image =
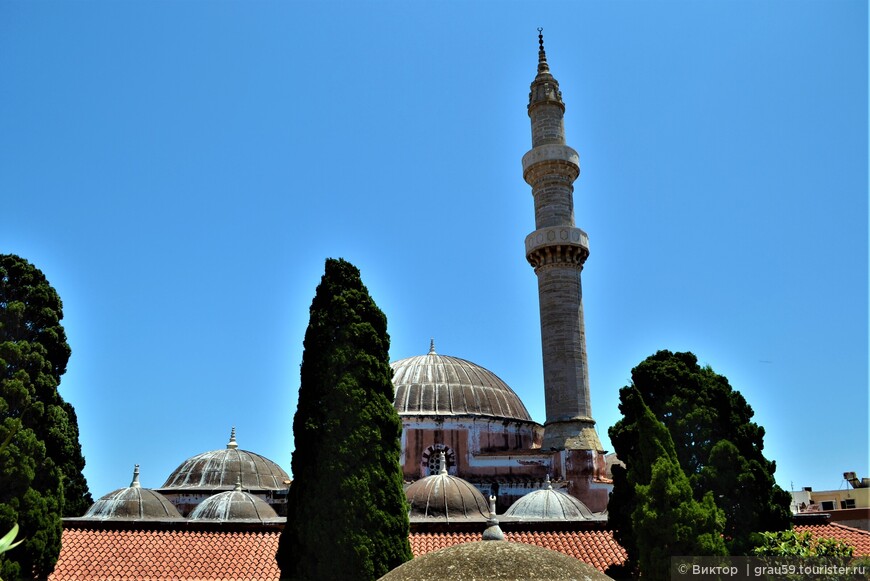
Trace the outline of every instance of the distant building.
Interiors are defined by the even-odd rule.
[[[799,491],[792,491],[792,513],[799,514],[826,513],[830,515],[830,521],[845,525],[870,531],[870,478],[858,479],[855,472],[844,472],[844,478],[848,487],[839,490],[813,491],[811,487],[806,487]]]

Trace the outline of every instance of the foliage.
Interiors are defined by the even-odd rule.
[[[19,545],[23,542],[22,540],[14,541],[18,533],[19,527],[16,523],[11,530],[0,539],[0,554],[12,549]]]
[[[73,408],[57,393],[61,375],[65,372],[70,353],[61,321],[63,315],[61,300],[42,273],[27,261],[13,255],[0,255],[0,441],[5,444],[0,451],[0,530],[7,530],[17,523],[24,543],[12,553],[0,555],[0,576],[8,578],[23,576],[45,577],[52,569],[59,553],[62,516],[80,516],[92,502],[82,471],[84,463],[78,439],[78,428]]]
[[[636,577],[637,566],[645,579],[668,579],[670,572],[670,557],[681,555],[725,555],[726,549],[721,534],[724,523],[724,514],[716,507],[711,493],[704,495],[700,501],[694,499],[689,480],[679,465],[675,448],[668,430],[653,414],[637,390],[632,389],[624,394],[622,409],[639,436],[629,470],[614,470],[614,477],[627,486],[632,502],[618,506],[619,515],[629,522],[632,545],[631,561],[621,568],[607,571],[614,577]]]
[[[21,544],[23,540],[15,541],[19,530],[19,525],[16,523],[9,532],[4,535],[0,540],[0,555],[12,549]],[[9,434],[0,444],[0,451],[4,450],[8,447],[12,434]]]
[[[709,367],[701,368],[694,354],[659,351],[632,369],[632,385],[620,389],[620,408],[624,417],[608,431],[618,457],[626,463],[629,473],[636,469],[645,474],[649,467],[639,466],[638,451],[641,441],[630,401],[636,391],[658,420],[666,426],[672,438],[680,467],[687,477],[696,500],[701,501],[709,491],[725,514],[725,537],[730,555],[745,555],[760,541],[759,532],[785,529],[790,526],[789,495],[774,482],[775,463],[766,459],[763,454],[764,429],[752,421],[754,412],[740,393],[732,389],[726,378],[717,374]],[[621,478],[615,468],[613,491],[609,508],[612,527],[623,527],[618,536],[631,557],[637,553],[629,520],[637,501],[626,478]]]
[[[374,580],[411,558],[407,501],[404,496],[399,462],[401,422],[394,408],[386,317],[377,307],[362,282],[357,268],[344,260],[327,259],[323,276],[311,305],[309,325],[305,335],[298,405],[293,424],[295,447],[292,458],[293,481],[288,498],[288,521],[280,539],[276,557],[284,579]]]
[[[753,554],[759,556],[830,557],[853,557],[853,547],[839,540],[827,538],[814,538],[810,532],[797,533],[793,529],[782,531],[761,533],[761,544],[753,549]]]
[[[610,566],[606,571],[607,575],[614,579],[634,579],[637,575],[637,566],[639,557],[633,522],[633,515],[637,502],[636,487],[629,481],[627,469],[618,464],[614,464],[612,468],[613,489],[607,506],[608,520],[608,528],[613,531],[613,535],[618,542],[626,551],[626,559],[622,564]]]

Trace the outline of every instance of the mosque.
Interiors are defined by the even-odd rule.
[[[574,222],[573,183],[580,173],[578,153],[566,144],[563,120],[565,109],[558,83],[550,71],[540,34],[537,72],[530,89],[528,112],[531,122],[532,148],[522,158],[523,177],[533,191],[536,230],[525,237],[526,258],[537,276],[541,325],[546,421],[543,427],[533,421],[516,393],[492,372],[460,358],[437,355],[433,342],[428,354],[393,362],[396,407],[403,421],[402,464],[405,478],[412,481],[434,472],[433,453],[444,451],[449,472],[467,480],[481,490],[488,490],[499,499],[499,507],[504,509],[524,495],[539,489],[550,475],[567,494],[585,504],[593,512],[604,512],[612,485],[606,474],[608,462],[597,434],[591,408],[582,299],[581,272],[589,253],[588,236]]]
[[[526,495],[540,490],[559,490],[584,506],[583,514],[603,513],[612,484],[607,477],[607,461],[592,419],[582,305],[581,272],[589,251],[587,234],[574,224],[573,185],[579,174],[579,154],[565,143],[563,116],[565,109],[558,83],[550,71],[540,35],[537,73],[531,85],[528,109],[532,132],[532,148],[522,159],[523,175],[533,192],[536,229],[525,238],[526,257],[538,279],[543,356],[546,424],[535,423],[517,394],[493,372],[464,359],[438,354],[432,339],[428,353],[392,362],[396,408],[403,422],[401,464],[406,483],[412,488],[420,481],[444,473],[463,480],[479,493],[496,496],[502,512]],[[201,453],[183,462],[153,494],[161,495],[183,517],[202,518],[201,505],[211,503],[216,496],[242,490],[251,501],[267,505],[277,515],[282,512],[291,478],[281,467],[265,457],[239,449],[234,427],[226,448]],[[119,503],[102,498],[84,518],[110,518]]]
[[[493,372],[462,358],[439,354],[433,340],[427,353],[393,362],[394,404],[402,422],[401,463],[410,510],[410,542],[415,556],[487,537],[499,521],[505,532],[498,538],[556,550],[602,571],[625,560],[626,554],[606,526],[611,464],[619,460],[602,449],[591,410],[580,273],[589,254],[588,235],[574,224],[573,183],[579,175],[579,154],[566,145],[563,120],[565,109],[558,83],[550,71],[540,33],[537,72],[531,86],[528,108],[533,146],[522,158],[523,177],[533,192],[536,229],[525,238],[525,254],[538,280],[546,418],[544,425],[534,422],[517,394]],[[292,479],[276,462],[240,448],[234,428],[225,447],[197,454],[184,461],[156,491],[140,487],[138,465],[129,486],[104,495],[82,517],[64,519],[61,554],[51,579],[276,579],[280,576],[274,557],[286,516],[286,498]],[[834,538],[852,532],[831,529],[821,533]],[[481,553],[493,555],[500,544]]]
[[[591,551],[586,561],[602,570],[625,555],[605,526],[608,495],[612,487],[608,467],[616,460],[602,449],[591,410],[580,275],[589,251],[587,234],[574,224],[573,183],[580,174],[578,153],[566,144],[563,119],[565,108],[558,82],[550,71],[540,34],[537,73],[531,85],[528,112],[531,122],[532,148],[522,159],[523,176],[533,192],[536,229],[525,238],[525,255],[538,280],[546,417],[544,425],[534,422],[517,394],[493,372],[462,358],[439,354],[433,339],[427,353],[393,362],[396,409],[402,421],[401,464],[411,511],[412,545],[418,554],[429,535],[457,534],[461,531],[483,532],[482,524],[498,514],[509,535],[535,531],[590,532],[596,539],[574,540]],[[79,562],[95,568],[94,547],[107,542],[112,546],[100,554],[120,555],[127,535],[142,541],[146,530],[174,535],[175,543],[194,543],[205,535],[244,532],[277,536],[285,520],[289,475],[275,462],[239,447],[234,428],[226,446],[185,459],[158,490],[142,489],[137,465],[130,485],[103,496],[81,518],[65,519],[63,550],[53,579],[68,578]],[[153,554],[136,566],[149,567]],[[227,537],[218,542],[228,551]],[[263,567],[275,566],[271,557]],[[204,566],[214,566],[213,556]]]

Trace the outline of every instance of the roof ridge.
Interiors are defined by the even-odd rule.
[[[835,522],[828,522],[827,525],[833,526],[847,530],[852,532],[859,533],[865,535],[870,536],[870,531],[858,528],[853,527],[839,523]],[[825,526],[824,524],[820,526]]]

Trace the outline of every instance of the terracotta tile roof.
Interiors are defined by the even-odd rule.
[[[854,556],[870,556],[870,531],[850,527],[837,523],[828,523],[817,525],[797,525],[793,528],[798,532],[810,532],[813,537],[827,538],[839,540],[855,547]]]
[[[61,554],[51,580],[58,581],[97,579],[104,581],[121,581],[171,579],[203,580],[242,579],[253,581],[278,580],[279,572],[274,560],[279,531],[261,532],[195,531],[181,530],[122,530],[71,528],[63,531]],[[625,553],[608,530],[548,532],[540,531],[505,533],[507,540],[526,543],[552,549],[590,564],[603,571],[611,564],[624,561]],[[410,537],[413,553],[417,556],[439,549],[466,542],[481,540],[481,533],[412,533]]]
[[[109,530],[72,528],[63,530],[61,553],[54,572],[49,578],[54,581],[97,579],[104,581],[118,581],[175,579],[200,580],[249,580],[253,581],[278,580],[279,572],[274,556],[277,548],[279,532],[247,532],[164,530]]]
[[[197,581],[240,580],[256,581],[279,580],[279,571],[274,559],[280,531],[174,530],[76,528],[63,529],[61,554],[54,572],[49,578],[53,581],[91,580],[110,581],[181,580]],[[506,540],[531,544],[551,549],[581,560],[604,572],[610,564],[622,562],[627,556],[608,530],[558,531],[505,531]],[[814,536],[841,540],[855,547],[855,555],[870,555],[870,532],[834,523],[820,525],[798,525],[794,528],[800,532],[809,531]],[[459,532],[411,532],[410,537],[411,546],[415,556],[462,543],[481,540],[481,533]]]
[[[616,541],[610,531],[602,530],[589,530],[587,531],[509,531],[504,533],[507,541],[526,543],[550,549],[578,559],[604,572],[611,564],[623,563],[627,555],[624,550]],[[478,533],[451,532],[437,533],[412,532],[410,536],[411,546],[415,557],[432,551],[466,542],[481,540],[482,535]]]

